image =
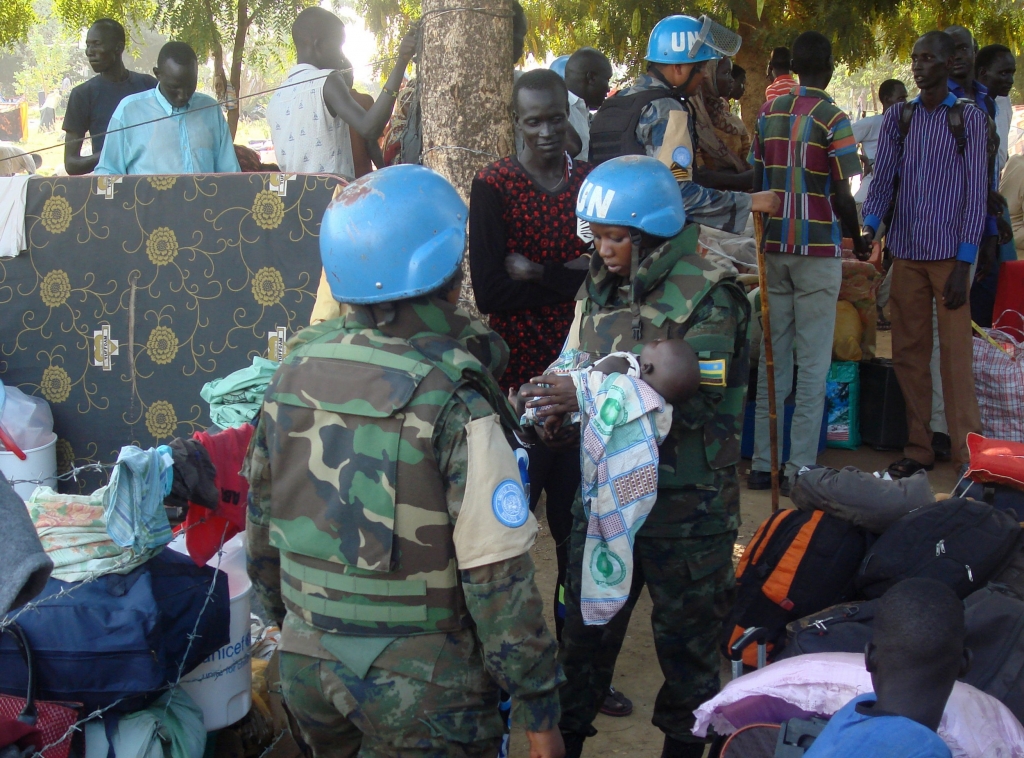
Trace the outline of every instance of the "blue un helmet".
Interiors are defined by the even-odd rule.
[[[682,15],[673,15],[663,19],[656,24],[650,35],[646,60],[653,63],[674,64],[685,64],[701,62],[735,55],[739,49],[742,41],[740,36],[712,20],[706,15],[697,19]]]
[[[556,73],[564,79],[565,77],[566,64],[571,56],[569,55],[564,55],[556,58],[552,61],[548,68]]]
[[[436,172],[419,165],[397,165],[371,173],[351,183],[333,199],[325,211],[320,232],[321,258],[332,295],[341,303],[368,304],[404,299],[432,292],[451,278],[461,263],[466,235],[467,207],[451,184]]]
[[[686,218],[679,186],[669,168],[654,158],[636,155],[628,155],[612,159],[601,164],[588,175],[581,187],[577,200],[576,215],[587,222],[630,227],[656,237],[669,238],[679,233],[685,224]]]

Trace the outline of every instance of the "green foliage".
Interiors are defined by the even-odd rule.
[[[914,40],[925,31],[958,22],[974,30],[981,44],[999,41],[1019,51],[1024,49],[1024,2],[1017,0],[849,0],[824,2],[817,0],[689,0],[683,12],[693,15],[708,13],[744,36],[744,45],[762,51],[777,45],[789,45],[799,32],[814,28],[832,39],[837,60],[855,68],[881,56],[907,58]],[[678,0],[522,0],[531,26],[526,48],[541,59],[549,52],[555,55],[567,54],[584,45],[596,46],[633,73],[640,69],[649,32],[660,18],[681,12]],[[397,45],[400,29],[420,14],[420,0],[353,0],[368,26],[380,38],[382,54],[392,54]]]
[[[865,111],[870,115],[880,111],[881,105],[877,99],[877,90],[881,83],[888,79],[896,79],[902,81],[906,86],[910,95],[917,94],[908,62],[904,60],[895,61],[883,55],[865,65],[852,69],[844,64],[838,65],[828,88],[829,92],[844,111],[852,116],[857,115],[858,103],[862,100]]]
[[[32,26],[22,47],[24,61],[20,70],[15,76],[17,93],[34,103],[37,92],[43,91],[48,93],[58,89],[64,77],[74,71],[81,56],[78,46],[79,36],[69,31],[50,15],[50,4],[45,0],[39,0],[32,10],[35,18],[45,20]]]
[[[9,48],[17,43],[27,41],[30,27],[37,21],[31,0],[1,0],[0,5],[0,48]]]

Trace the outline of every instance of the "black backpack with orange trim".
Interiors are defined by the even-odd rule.
[[[722,642],[723,651],[749,627],[759,626],[768,629],[768,656],[771,661],[781,652],[786,640],[786,627],[788,623],[849,599],[852,595],[854,578],[869,546],[870,535],[860,527],[820,511],[778,510],[758,528],[745,550],[736,572],[737,592],[735,603],[724,623]],[[756,650],[751,646],[744,654],[744,663],[756,665]]]

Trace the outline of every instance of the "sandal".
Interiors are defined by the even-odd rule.
[[[921,470],[930,471],[934,470],[934,464],[923,464],[915,460],[909,458],[905,458],[891,464],[888,468],[888,472],[892,478],[897,479],[909,477]]]
[[[633,703],[625,696],[609,685],[609,690],[604,701],[601,706],[600,713],[614,717],[622,717],[629,716],[633,711]]]

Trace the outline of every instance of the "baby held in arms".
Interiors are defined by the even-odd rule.
[[[632,581],[633,540],[657,500],[659,448],[671,429],[673,403],[685,402],[700,390],[701,366],[691,346],[681,339],[656,340],[645,345],[639,356],[625,352],[612,353],[588,367],[589,354],[567,349],[542,377],[532,380],[527,396],[535,399],[523,406],[524,390],[519,395],[523,426],[536,425],[545,441],[573,434],[562,426],[580,422],[581,493],[588,522],[581,588],[581,607],[584,623],[594,625],[606,624],[626,602]],[[557,378],[558,374],[571,378],[571,385]],[[575,387],[575,397],[569,397],[570,387]]]
[[[646,344],[639,355],[627,352],[612,353],[589,366],[590,354],[576,350],[565,350],[556,362],[549,367],[545,375],[564,375],[570,377],[577,390],[577,405],[585,412],[579,396],[582,383],[599,385],[608,377],[617,374],[641,380],[670,405],[688,400],[700,389],[701,371],[697,356],[688,343],[681,339],[659,339]],[[517,400],[518,410],[524,426],[543,425],[549,435],[565,424],[580,422],[580,409],[566,414],[561,403],[531,407],[526,402],[529,398],[520,393]],[[544,381],[542,377],[534,380],[535,385]]]

